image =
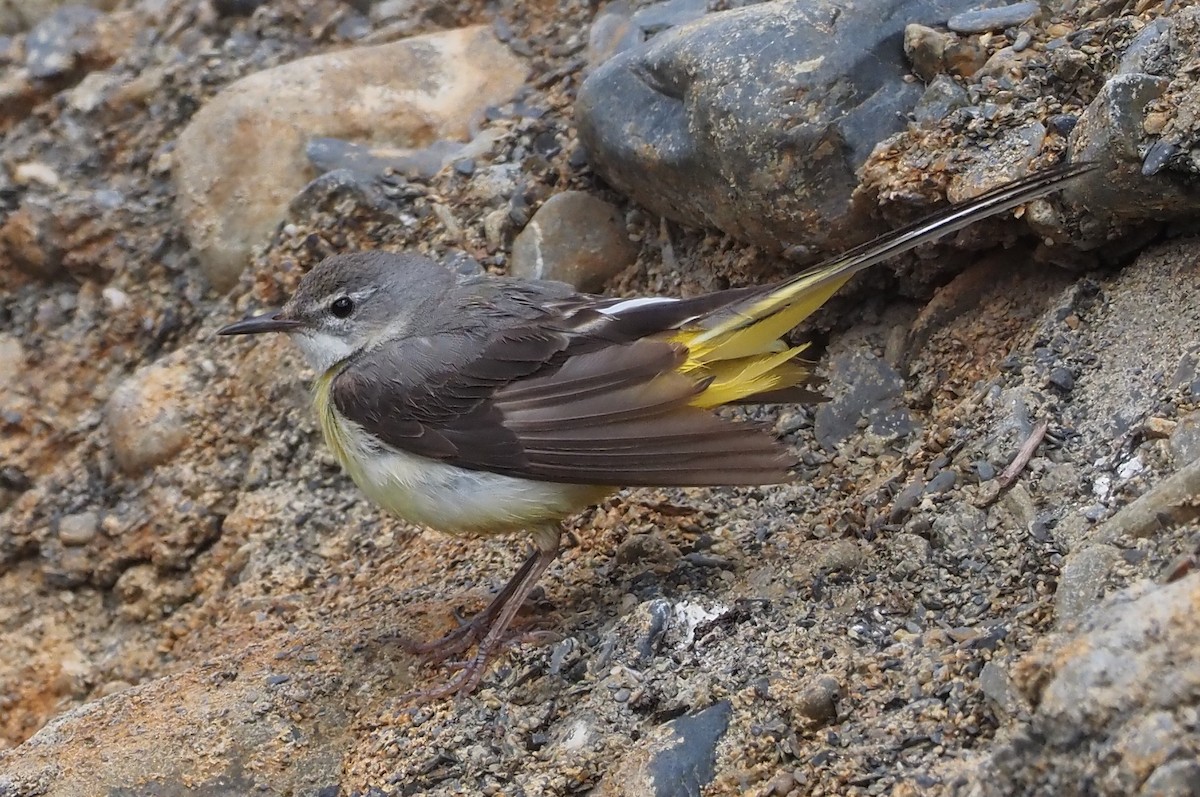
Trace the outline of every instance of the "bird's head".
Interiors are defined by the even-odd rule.
[[[453,285],[453,274],[433,261],[420,255],[371,251],[329,257],[303,277],[294,295],[281,309],[245,319],[220,329],[217,334],[232,335],[283,332],[291,336],[317,371],[322,372],[351,356],[382,341],[410,333],[414,326]]]

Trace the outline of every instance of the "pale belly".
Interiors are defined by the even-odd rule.
[[[409,521],[449,533],[488,535],[524,530],[534,531],[553,524],[598,501],[613,491],[611,487],[546,483],[486,472],[457,468],[435,460],[372,445],[368,436],[356,425],[342,421],[331,413],[320,413],[326,441],[350,476],[370,499],[387,511]]]

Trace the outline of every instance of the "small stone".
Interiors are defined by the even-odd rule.
[[[57,278],[61,274],[64,243],[64,234],[58,218],[51,208],[27,200],[21,207],[8,215],[0,226],[0,260],[8,261],[27,274],[38,279],[49,280]]]
[[[1074,388],[1075,384],[1074,376],[1067,368],[1059,366],[1051,369],[1049,376],[1049,380],[1050,384],[1065,392],[1069,392]]]
[[[943,58],[946,46],[955,39],[928,27],[917,24],[910,24],[905,27],[903,43],[906,57],[912,65],[914,73],[927,83],[931,81],[940,73],[944,71],[945,63]]]
[[[1184,465],[1192,462],[1200,457],[1200,410],[1188,414],[1183,417],[1161,436],[1169,436],[1168,446],[1176,465]],[[1169,422],[1164,421],[1162,426]]]
[[[816,566],[820,572],[829,573],[836,572],[849,573],[855,571],[861,564],[863,560],[862,551],[856,543],[848,539],[841,539],[824,546],[817,559]]]
[[[636,257],[637,249],[629,239],[620,212],[608,203],[585,192],[569,191],[554,195],[542,205],[514,242],[509,265],[509,274],[522,278],[564,281],[582,291],[598,291],[606,281],[632,264]]]
[[[903,401],[904,381],[898,372],[885,360],[866,350],[854,348],[834,355],[829,361],[830,384],[846,385],[845,390],[817,407],[814,419],[814,429],[818,442],[827,450],[835,450],[840,442],[859,432],[859,422],[865,415],[870,431],[881,438],[894,439],[905,437],[915,430],[915,422]]]
[[[914,119],[919,123],[925,125],[933,125],[945,118],[953,111],[969,105],[969,98],[965,89],[949,76],[944,74],[935,76],[920,99],[914,107],[913,112]]]
[[[95,538],[99,525],[99,518],[95,512],[85,512],[65,516],[60,519],[58,526],[58,538],[65,546],[82,546],[87,544]]]
[[[26,357],[25,351],[20,339],[11,334],[0,332],[0,390],[13,387],[23,380]]]
[[[789,701],[798,715],[818,725],[824,725],[837,718],[837,705],[842,693],[841,687],[837,680],[830,676],[820,676],[806,681]]]
[[[907,578],[915,575],[928,563],[931,553],[931,547],[929,541],[920,535],[903,532],[890,535],[887,540],[887,547],[890,557],[894,560],[891,566],[892,573],[901,578]]]
[[[957,482],[957,473],[953,470],[944,470],[930,480],[925,489],[925,494],[930,495],[936,495],[945,493],[953,489]]]
[[[973,39],[959,39],[947,45],[944,55],[946,66],[950,74],[964,78],[971,78],[982,68],[987,59],[987,51],[977,40]]]
[[[1097,529],[1094,540],[1111,543],[1126,537],[1138,539],[1150,537],[1166,526],[1190,522],[1200,516],[1200,508],[1194,497],[1200,493],[1200,460],[1192,460],[1175,473],[1146,492],[1120,510]]]
[[[976,34],[1003,30],[1025,23],[1038,17],[1040,13],[1040,5],[1036,2],[1022,2],[1006,6],[968,11],[950,16],[946,26],[954,32],[964,34]]]
[[[714,778],[717,746],[726,733],[732,713],[730,701],[721,701],[695,713],[682,716],[656,727],[627,752],[624,758],[615,762],[598,786],[597,792],[612,797],[645,797],[649,795],[669,795],[673,797],[699,797],[703,788]]]
[[[640,43],[642,39],[640,32],[633,26],[630,11],[625,3],[607,3],[602,11],[597,15],[589,28],[586,61],[590,71],[620,52]]]
[[[985,460],[978,460],[972,464],[981,482],[991,481],[996,475],[996,468],[989,462]]]
[[[1047,125],[1050,130],[1056,134],[1062,136],[1069,135],[1076,125],[1078,121],[1078,117],[1072,114],[1054,114],[1047,118]]]
[[[113,453],[119,467],[128,474],[137,474],[166,461],[183,448],[189,438],[185,414],[186,399],[191,395],[200,395],[200,389],[191,383],[187,366],[181,363],[173,365],[156,364],[144,367],[128,378],[114,391],[108,403],[106,416]]]
[[[1056,622],[1061,628],[1077,621],[1102,598],[1109,573],[1119,558],[1119,552],[1112,545],[1098,544],[1089,546],[1067,556],[1055,594]]]
[[[31,77],[41,80],[52,79],[74,70],[81,44],[80,39],[91,31],[104,15],[95,9],[80,5],[67,5],[58,9],[33,27],[27,38],[25,65]]]
[[[1145,779],[1137,793],[1138,797],[1194,797],[1200,793],[1200,762],[1193,760],[1173,760],[1160,765]]]
[[[1015,688],[1007,669],[992,660],[985,664],[980,672],[979,679],[980,689],[998,711],[1011,716],[1019,713],[1023,703],[1018,692]]]
[[[1175,430],[1178,426],[1178,422],[1156,416],[1152,416],[1147,418],[1143,425],[1143,431],[1147,438],[1152,439],[1161,439],[1169,437]]]

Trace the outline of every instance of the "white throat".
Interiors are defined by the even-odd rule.
[[[304,331],[291,336],[317,374],[322,374],[334,365],[350,356],[355,350],[342,339],[323,332],[312,332]]]

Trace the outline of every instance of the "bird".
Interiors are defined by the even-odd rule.
[[[771,285],[738,287],[688,298],[653,296],[629,298],[584,294],[560,282],[457,273],[420,254],[374,250],[332,255],[308,272],[283,307],[218,329],[220,336],[284,332],[297,344],[314,370],[313,401],[325,442],[359,489],[383,510],[412,523],[471,538],[526,532],[534,550],[486,608],[442,639],[412,647],[432,662],[475,649],[449,681],[420,694],[428,699],[476,690],[521,606],[560,551],[563,521],[622,488],[764,485],[789,481],[795,458],[767,429],[713,412],[726,405],[817,401],[812,362],[784,337],[860,271],[961,228],[1044,196],[1094,167],[1083,162],[1039,171],[890,233]]]

